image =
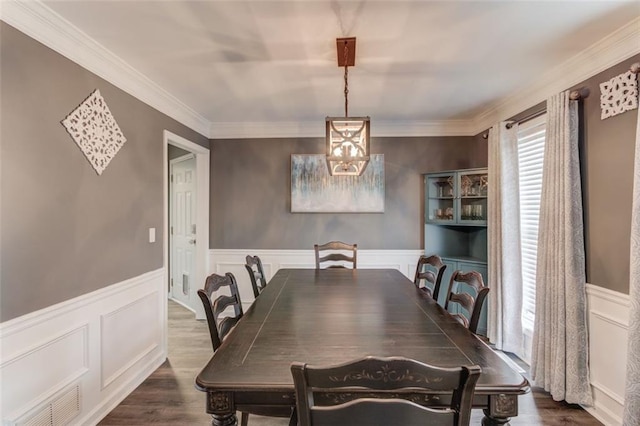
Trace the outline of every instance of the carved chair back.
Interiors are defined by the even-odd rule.
[[[451,368],[440,368],[402,357],[379,358],[367,357],[348,363],[326,367],[312,366],[302,363],[293,363],[291,367],[295,388],[299,425],[304,426],[331,426],[360,424],[370,426],[385,425],[421,425],[454,426],[469,425],[474,389],[481,371],[479,366]],[[452,398],[449,407],[430,408],[426,406],[431,399],[438,404],[442,395]]]

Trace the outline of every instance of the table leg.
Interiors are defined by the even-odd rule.
[[[237,426],[238,422],[235,412],[235,406],[232,392],[207,392],[207,412],[211,414],[212,418],[212,426]]]
[[[482,426],[494,426],[509,425],[510,417],[500,418],[496,418],[498,417],[491,416],[489,410],[485,409],[483,411],[485,415],[483,419],[482,420]]]
[[[212,414],[212,421],[211,426],[238,426],[237,418],[235,414],[228,414],[224,415]]]
[[[499,394],[489,396],[489,407],[483,410],[485,416],[482,421],[482,426],[499,426],[508,424],[511,417],[517,416],[518,412],[517,395]]]

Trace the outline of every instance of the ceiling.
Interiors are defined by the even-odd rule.
[[[622,28],[640,34],[640,1],[315,1],[295,0],[283,1],[245,0],[223,1],[42,1],[43,6],[104,48],[167,93],[180,106],[210,125],[210,136],[246,135],[269,127],[272,135],[275,127],[313,127],[312,133],[323,133],[324,117],[344,115],[344,70],[336,65],[336,37],[357,37],[356,65],[349,69],[349,115],[371,117],[374,137],[378,126],[412,127],[417,130],[472,134],[484,130],[482,117],[508,103],[516,108],[515,96],[526,96],[527,108],[544,99],[526,92],[565,71],[573,58]]]

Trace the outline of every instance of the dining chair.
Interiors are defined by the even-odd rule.
[[[257,298],[267,284],[266,276],[265,276],[261,260],[258,256],[247,255],[246,258],[245,268],[247,269],[251,281],[254,297]]]
[[[424,256],[425,255],[419,257],[414,280],[415,285],[430,296],[437,302],[440,290],[442,279],[446,266],[438,255]],[[424,286],[419,286],[423,280],[424,282]]]
[[[357,269],[357,244],[348,244],[338,241],[333,241],[320,245],[316,244],[314,245],[316,265],[316,269],[321,269],[321,265],[326,263],[328,268],[346,268],[345,264],[351,264],[351,269]]]
[[[216,274],[212,274],[206,278],[204,288],[198,290],[198,294],[204,306],[205,312],[214,353],[220,347],[224,339],[243,316],[243,311],[236,279],[232,273],[227,273],[223,276]],[[241,426],[247,426],[249,414],[255,414],[264,416],[294,418],[295,414],[292,414],[292,410],[286,407],[276,407],[246,406],[241,413]],[[214,293],[227,287],[230,294],[224,294],[212,299]],[[221,314],[232,306],[233,308],[234,316],[222,316]]]
[[[448,311],[452,302],[463,308],[467,312],[467,316],[461,313],[451,313],[454,317],[472,332],[476,334],[480,316],[483,304],[490,290],[484,283],[481,274],[476,271],[465,272],[458,270],[453,273],[450,280],[444,309]],[[475,298],[471,293],[463,290],[472,290],[475,294]]]
[[[224,275],[212,274],[206,278],[204,288],[198,290],[198,294],[203,303],[212,341],[213,351],[217,350],[228,333],[243,316],[243,311],[237,283],[235,277],[231,272]],[[229,294],[223,294],[212,300],[212,294],[224,288],[228,288]],[[233,307],[234,315],[221,317],[221,313],[231,307]]]
[[[453,368],[443,368],[422,363],[411,359],[400,357],[379,358],[369,357],[334,366],[313,366],[298,362],[292,363],[291,368],[295,390],[299,426],[316,426],[365,425],[369,426],[408,425],[465,426],[469,425],[475,386],[481,372],[480,366],[465,366]],[[438,404],[450,398],[450,405],[443,407],[428,407],[430,400]],[[421,403],[412,402],[408,397]]]

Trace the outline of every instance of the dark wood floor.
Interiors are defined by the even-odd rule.
[[[210,425],[210,418],[205,412],[205,395],[194,388],[194,378],[210,358],[212,351],[206,323],[194,320],[192,312],[169,300],[169,353],[167,361],[160,367],[104,419],[98,424],[103,425]],[[563,425],[598,426],[602,424],[578,406],[553,401],[551,397],[539,388],[534,388],[532,392],[519,398],[519,416],[510,422],[512,426]],[[285,426],[289,421],[285,419],[251,416],[249,423],[253,426]],[[483,416],[481,410],[475,410],[470,424],[479,425]]]

